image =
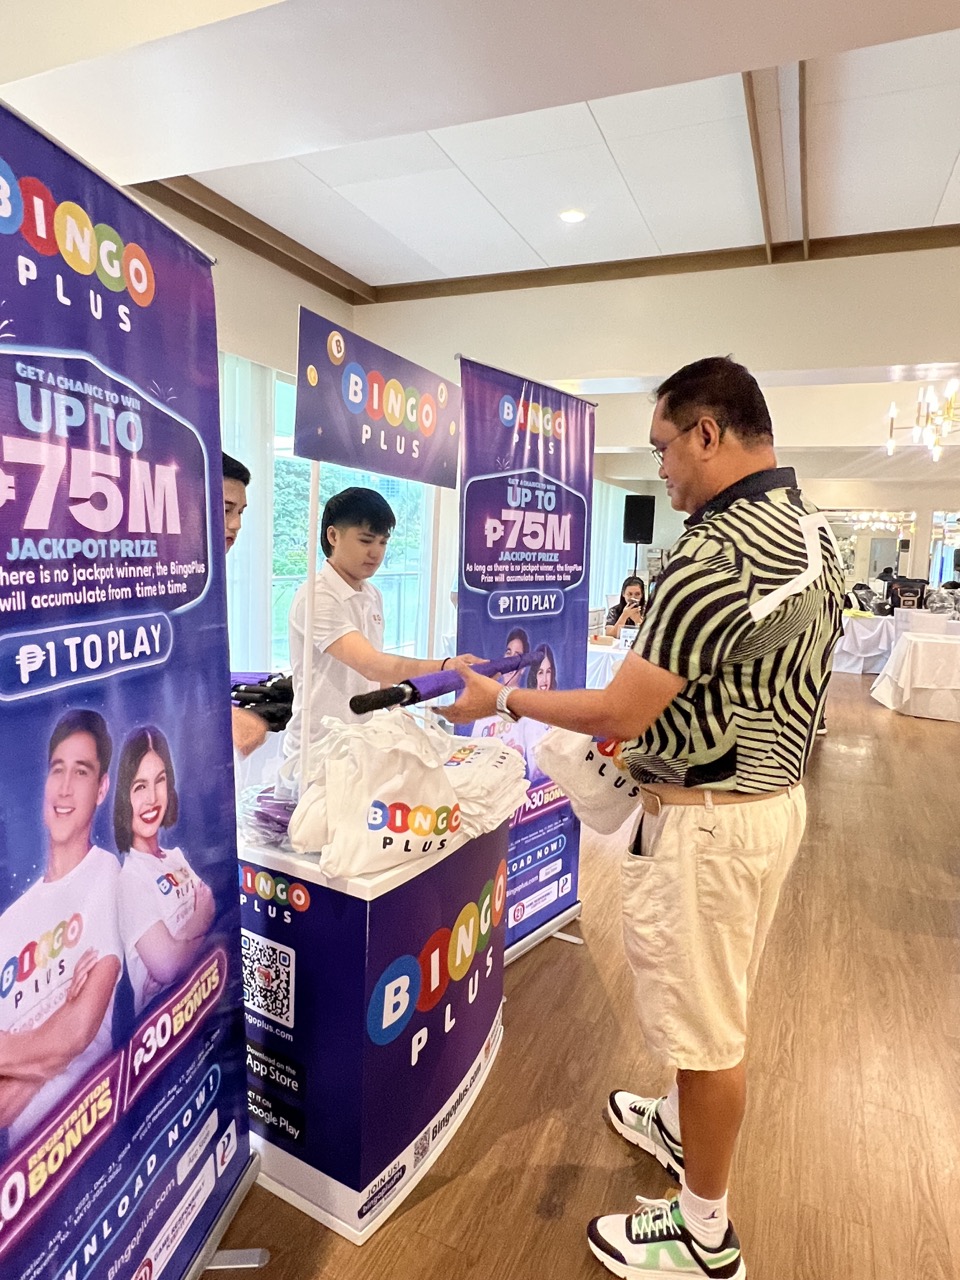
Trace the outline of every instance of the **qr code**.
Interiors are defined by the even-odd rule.
[[[245,1007],[291,1029],[294,1024],[295,951],[242,928],[241,935],[242,974]]]
[[[430,1144],[430,1130],[428,1127],[415,1142],[414,1149],[413,1168],[416,1169],[426,1156],[429,1150]]]

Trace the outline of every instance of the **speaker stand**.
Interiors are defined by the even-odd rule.
[[[638,573],[639,548],[640,544],[635,542],[635,559],[634,563],[633,576],[636,577]]]

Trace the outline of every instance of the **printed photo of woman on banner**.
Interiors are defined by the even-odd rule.
[[[152,725],[135,730],[124,742],[119,761],[114,808],[114,831],[117,848],[124,853],[118,893],[121,936],[137,1014],[161,991],[185,974],[197,958],[215,918],[215,903],[209,886],[197,875],[178,846],[168,850],[160,847],[159,832],[176,824],[179,806],[174,765],[166,737]]]

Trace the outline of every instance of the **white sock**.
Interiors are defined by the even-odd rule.
[[[679,1110],[679,1098],[678,1087],[675,1082],[669,1093],[659,1102],[658,1113],[660,1118],[673,1138],[679,1141],[681,1137]]]
[[[710,1200],[699,1197],[683,1186],[680,1193],[680,1209],[687,1227],[696,1240],[708,1248],[715,1249],[721,1245],[728,1226],[726,1192],[720,1199]]]

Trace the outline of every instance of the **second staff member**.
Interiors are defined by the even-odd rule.
[[[350,697],[442,669],[450,660],[427,660],[383,653],[384,609],[381,593],[370,581],[383,562],[396,519],[393,509],[379,493],[368,488],[351,487],[331,497],[324,507],[319,538],[326,560],[317,575],[313,632],[314,653],[309,736],[314,743],[323,735],[322,717],[330,716],[349,723],[358,719],[349,710]],[[290,653],[294,692],[293,714],[285,735],[284,752],[288,762],[299,757],[301,738],[305,637],[306,583],[294,596],[289,619]]]

